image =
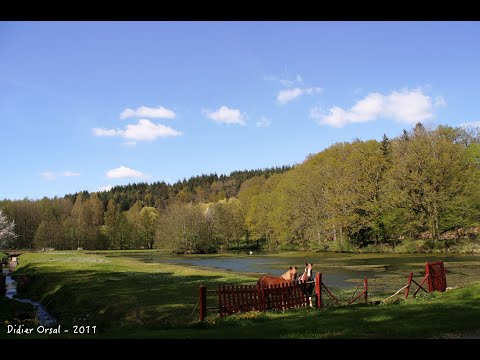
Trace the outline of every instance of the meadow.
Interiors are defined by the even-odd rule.
[[[254,338],[270,339],[287,338],[329,339],[384,338],[419,338],[442,337],[477,330],[480,316],[480,284],[478,277],[467,275],[478,270],[477,261],[452,263],[453,274],[449,285],[453,288],[443,293],[419,294],[415,299],[393,300],[386,303],[373,303],[400,288],[405,279],[399,274],[392,276],[385,271],[372,282],[372,293],[368,296],[371,303],[318,309],[296,309],[263,313],[256,311],[220,318],[211,311],[205,322],[199,322],[198,300],[199,286],[203,284],[212,290],[221,285],[257,283],[258,275],[161,262],[145,262],[145,255],[170,258],[169,254],[156,251],[119,252],[54,251],[40,253],[23,253],[19,259],[19,267],[12,277],[18,279],[18,297],[31,299],[42,303],[50,314],[54,316],[64,329],[80,326],[96,326],[94,334],[42,334],[24,335],[6,334],[6,326],[2,327],[0,334],[1,338],[93,338],[114,339],[123,338],[146,339],[227,338],[231,339]],[[24,304],[3,298],[0,303],[2,323],[15,323],[14,317],[32,311]],[[300,265],[306,254],[289,254],[293,258],[297,255]],[[382,291],[374,291],[376,281]],[[208,300],[214,305],[215,295]],[[278,254],[269,257],[282,257]],[[370,270],[376,268],[370,264]]]

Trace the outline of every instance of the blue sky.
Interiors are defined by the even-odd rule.
[[[228,173],[232,171],[301,163],[310,153],[316,153],[338,141],[380,139],[384,133],[393,138],[419,121],[428,125],[447,124],[453,126],[467,124],[480,125],[479,102],[480,70],[480,22],[0,22],[0,119],[1,153],[0,198],[16,199],[60,196],[82,190],[99,191],[110,186],[136,182],[175,181],[204,173]]]

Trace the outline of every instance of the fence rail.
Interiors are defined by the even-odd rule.
[[[308,307],[311,294],[307,293],[307,285],[316,282],[312,281],[310,282],[296,283],[266,286],[254,285],[243,285],[221,286],[216,290],[207,290],[206,286],[200,286],[200,320],[202,321],[206,318],[207,310],[218,310],[219,316],[224,316],[240,312],[245,312],[255,310],[263,311],[270,310],[283,310],[296,307]],[[218,306],[214,307],[208,307],[206,302],[207,292],[210,293],[216,292],[218,297]]]
[[[317,273],[314,281],[276,285],[272,285],[265,287],[258,285],[241,285],[221,286],[216,290],[207,290],[205,285],[200,286],[200,321],[206,320],[207,310],[217,310],[221,317],[240,312],[255,310],[263,311],[270,310],[283,310],[296,307],[305,307],[312,306],[311,300],[315,296],[315,308],[328,308],[332,306],[350,305],[356,302],[368,303],[369,295],[369,284],[366,275],[358,285],[355,291],[329,288],[322,282],[322,273]],[[420,289],[425,292],[440,291],[446,291],[446,272],[442,261],[432,263],[426,262],[426,274],[419,284],[413,278],[413,273],[409,273],[408,283],[392,295],[382,301],[374,301],[375,304],[383,302],[394,297],[405,290],[405,298],[408,298],[412,282],[419,287],[413,292],[414,297]],[[207,293],[216,293],[219,302],[216,307],[207,307]],[[306,286],[314,283],[314,291],[307,291]],[[425,282],[428,287],[428,291],[422,286]]]
[[[267,286],[255,285],[241,285],[219,286],[217,290],[207,290],[205,285],[200,286],[200,320],[204,321],[207,315],[207,310],[217,310],[221,317],[240,312],[246,312],[254,310],[262,311],[271,310],[283,310],[298,307],[306,307],[313,306],[311,301],[312,297],[316,296],[315,307],[323,308],[322,293],[326,291],[329,296],[334,299],[336,304],[340,305],[339,301],[335,298],[328,288],[322,282],[322,273],[317,273],[314,281],[298,283],[287,283]],[[216,293],[218,298],[218,305],[215,307],[207,307],[207,293]],[[357,299],[362,295],[366,295],[367,288],[364,286],[364,291],[349,303],[351,303]],[[314,284],[314,289],[307,288],[309,284]]]

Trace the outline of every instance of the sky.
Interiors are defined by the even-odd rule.
[[[420,122],[427,126],[480,126],[480,22],[279,22],[273,21],[155,22],[23,22],[0,22],[0,199],[58,197],[84,190],[95,192],[130,183],[163,181],[170,183],[201,174],[228,174],[233,171],[297,164],[337,142],[395,137]]]

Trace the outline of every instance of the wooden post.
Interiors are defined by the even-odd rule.
[[[366,276],[365,275],[364,282],[364,295],[365,303],[368,303],[368,280]]]
[[[247,299],[249,299],[249,305],[247,309],[247,311],[249,311],[253,310],[255,305],[254,306],[253,295],[252,285],[249,285],[247,288],[248,294]]]
[[[296,305],[299,307],[303,307],[302,301],[301,298],[301,291],[300,284],[298,283],[295,284],[296,292]]]
[[[273,285],[267,285],[262,289],[264,307],[265,311],[270,309],[270,307],[272,303],[271,298],[272,300],[271,294],[271,290],[273,287]]]
[[[426,264],[426,268],[425,272],[427,277],[427,280],[428,292],[432,292],[433,290],[433,286],[430,272],[431,268],[429,263],[427,261]]]
[[[406,290],[405,295],[405,299],[407,299],[409,294],[409,290],[411,285],[413,274],[414,273],[410,273],[408,281]]]
[[[253,310],[258,310],[260,309],[258,293],[258,285],[251,285],[251,289],[253,300]]]
[[[317,300],[316,304],[317,308],[321,308],[322,306],[322,294],[321,290],[322,286],[322,274],[318,272],[316,273],[315,286],[315,291],[317,296]]]
[[[201,285],[199,289],[200,289],[200,301],[199,299],[200,307],[200,321],[204,321],[206,317],[207,313],[206,307],[207,309],[206,302],[206,287],[205,285]]]
[[[236,289],[237,287],[236,285],[232,285],[231,287],[232,295],[232,313],[238,312],[237,311],[237,302],[238,304],[237,297],[237,293]]]
[[[444,281],[443,282],[443,290],[439,290],[441,291],[445,291],[447,286],[446,277],[446,273],[442,260],[441,263],[441,267],[442,277]]]
[[[265,300],[263,286],[262,286],[258,284],[257,283],[257,287],[258,301],[260,305],[261,310],[264,311],[265,311]]]
[[[222,286],[219,286],[218,289],[218,300],[219,314],[222,318],[223,314],[223,309],[224,305],[222,303]]]
[[[278,308],[278,284],[273,284],[271,285],[272,303],[272,309],[275,310]]]

